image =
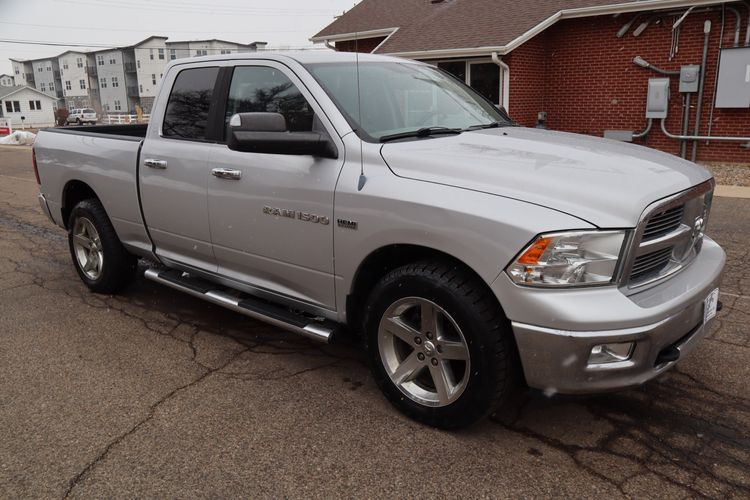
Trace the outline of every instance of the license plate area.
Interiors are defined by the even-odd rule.
[[[704,301],[704,324],[712,319],[716,316],[718,307],[719,297],[720,292],[718,288],[713,290]]]

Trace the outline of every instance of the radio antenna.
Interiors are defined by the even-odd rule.
[[[355,51],[356,71],[357,93],[357,100],[359,120],[359,128],[362,129],[362,123],[363,117],[362,117],[361,94],[359,63],[358,37],[358,33],[355,33]],[[360,144],[360,154],[361,170],[358,182],[358,191],[361,191],[364,187],[367,181],[364,171],[363,144],[363,140],[359,136]]]

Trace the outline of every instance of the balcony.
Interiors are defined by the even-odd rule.
[[[56,96],[59,98],[63,98],[63,91],[61,90],[57,90],[56,92]]]
[[[25,75],[25,79],[28,85],[33,86],[35,82],[35,77],[33,73],[26,73]]]
[[[97,73],[97,71],[96,66],[88,65],[90,66],[86,66],[86,70],[89,75],[96,75]]]
[[[128,63],[124,63],[124,66],[125,72],[136,72],[136,65],[135,63],[127,62]]]
[[[53,72],[54,74],[54,78],[59,80],[61,77],[61,72],[58,70],[57,70]]]
[[[139,97],[139,94],[138,87],[134,86],[128,86],[127,89],[127,96],[132,97]]]

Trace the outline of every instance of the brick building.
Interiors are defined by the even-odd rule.
[[[509,0],[364,0],[312,38],[338,50],[382,53],[417,59],[434,64],[466,81],[494,102],[506,107],[513,119],[525,126],[536,126],[541,112],[547,115],[545,125],[552,129],[601,136],[606,134],[621,137],[647,130],[646,110],[649,79],[669,78],[670,97],[664,127],[672,135],[750,137],[750,5],[746,3],[696,0],[557,0],[527,0],[520,2]],[[750,141],[681,141],[664,135],[661,119],[655,119],[649,133],[632,141],[676,154],[683,152],[690,159],[693,142],[697,143],[697,160],[750,163]],[[707,47],[699,135],[695,131],[701,71],[696,72],[691,93],[680,87],[691,79],[679,76],[682,66],[703,65],[704,43]],[[718,65],[723,56],[725,61],[717,91]],[[690,118],[684,119],[686,99],[690,99]],[[637,56],[653,67],[635,64]],[[663,75],[657,69],[676,74]]]

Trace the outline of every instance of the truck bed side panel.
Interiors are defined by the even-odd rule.
[[[141,140],[136,137],[114,137],[105,135],[60,133],[40,131],[34,144],[41,183],[41,190],[47,199],[53,218],[58,225],[64,226],[62,207],[64,187],[71,181],[80,181],[88,185],[96,194],[103,205],[122,243],[132,250],[150,253],[152,247],[141,216],[137,190],[137,161]]]

